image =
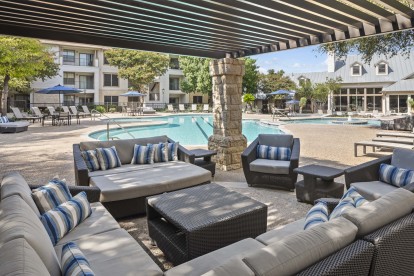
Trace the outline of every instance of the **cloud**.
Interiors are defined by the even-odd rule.
[[[268,70],[263,67],[259,67],[258,71],[261,73],[265,74],[265,72],[266,74]]]
[[[295,68],[299,68],[304,66],[297,62],[293,64],[292,67]]]

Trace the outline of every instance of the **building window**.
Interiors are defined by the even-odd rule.
[[[104,86],[117,87],[119,86],[118,77],[118,75],[116,74],[104,74]]]
[[[179,64],[179,59],[177,58],[170,58],[170,66],[169,64],[170,69],[180,69]]]
[[[94,56],[95,55],[91,54],[80,53],[79,56],[79,65],[82,66],[93,66],[93,62]]]
[[[193,96],[193,103],[196,104],[201,104],[202,102],[203,97],[201,96]]]
[[[388,73],[388,65],[385,63],[379,63],[376,67],[377,71],[377,75],[387,75]]]
[[[356,64],[352,66],[351,69],[351,75],[354,76],[361,76],[362,74],[362,66],[358,64]]]
[[[79,78],[79,89],[94,89],[94,76],[92,75],[80,75]]]
[[[75,85],[75,73],[71,72],[64,72],[63,75],[63,85]]]
[[[105,52],[103,56],[104,60],[104,65],[109,65],[109,61],[107,59],[105,55]]]
[[[109,104],[118,105],[118,103],[119,97],[117,96],[104,96],[104,104]]]
[[[74,63],[75,61],[75,51],[73,50],[68,50],[64,49],[63,52],[63,62],[66,63],[66,62],[69,63]]]
[[[169,80],[169,90],[178,90],[180,89],[179,84],[179,80],[181,80],[177,77],[170,77]]]

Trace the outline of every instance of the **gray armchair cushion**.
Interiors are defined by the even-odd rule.
[[[298,232],[270,245],[258,250],[253,251],[242,260],[255,272],[255,275],[292,275],[323,259],[353,242],[357,232],[357,227],[349,221],[343,218],[337,218],[333,220],[316,226],[310,229]]]
[[[266,245],[269,245],[278,241],[290,235],[303,231],[305,223],[305,218],[298,220],[278,228],[269,231],[256,237],[256,240]]]
[[[414,206],[414,194],[406,189],[399,188],[376,200],[350,211],[349,211],[342,215],[358,227],[358,237],[364,236],[398,219],[411,213]]]
[[[276,147],[287,147],[291,148],[293,143],[293,137],[292,135],[284,134],[259,134],[258,139],[259,137],[259,144],[262,145],[266,145]]]
[[[251,172],[252,171],[273,174],[289,174],[290,161],[273,160],[263,159],[257,159],[255,160],[249,164]]]
[[[408,149],[394,149],[393,154],[392,153],[391,165],[401,168],[412,170],[414,170],[414,150]]]
[[[232,276],[236,275],[251,276],[255,276],[254,272],[240,259],[236,258],[234,258],[229,260],[225,263],[223,265],[219,266],[212,270],[204,274],[201,275],[203,276]]]
[[[352,183],[351,186],[355,187],[358,192],[359,193],[366,199],[370,201],[376,200],[377,199],[399,188],[390,184],[379,181],[371,181],[369,182],[360,182]]]

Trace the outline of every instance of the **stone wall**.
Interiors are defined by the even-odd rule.
[[[244,61],[230,58],[223,58],[225,59],[213,60],[210,63],[210,74],[213,79],[213,135],[209,137],[208,148],[217,151],[216,162],[218,169],[227,171],[241,168],[241,154],[246,147],[247,143],[246,139],[242,134],[242,78],[245,72]]]

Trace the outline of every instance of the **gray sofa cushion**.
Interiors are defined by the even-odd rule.
[[[372,232],[410,213],[414,206],[414,194],[406,189],[400,188],[387,194],[376,200],[343,214],[343,217],[349,220],[358,227],[358,236],[360,237]]]
[[[160,142],[167,142],[167,136],[155,136],[157,137],[152,137],[136,139],[115,140],[111,141],[96,141],[80,142],[80,150],[93,150],[100,147],[105,148],[115,146],[122,164],[130,164],[133,156],[133,149],[135,144],[143,145],[147,145],[149,143],[153,144],[157,144]]]
[[[147,196],[180,189],[211,181],[211,172],[195,165],[179,161],[175,162],[168,162],[169,165],[145,170],[138,170],[116,174],[110,174],[103,176],[90,177],[90,185],[99,187],[101,191],[100,202],[110,202]]]
[[[290,161],[273,160],[263,159],[257,159],[255,160],[249,164],[251,172],[252,171],[273,174],[289,174]]]
[[[92,269],[96,275],[163,275],[162,271],[140,245],[123,229],[114,230],[95,235],[90,236],[77,240],[76,243],[90,264]],[[62,244],[55,247],[56,253],[61,260]]]
[[[176,162],[182,162],[180,161],[171,161],[167,162],[163,162],[150,164],[138,164],[140,165],[134,164],[129,164],[123,165],[120,167],[115,168],[103,171],[102,170],[92,171],[94,172],[89,172],[89,177],[102,176],[115,174],[122,173],[127,173],[132,171],[145,170],[150,170],[154,168],[158,168],[166,166],[171,166]]]
[[[256,237],[256,240],[266,245],[268,245],[278,241],[290,235],[294,234],[303,230],[304,228],[305,222],[305,218],[298,220],[288,224],[269,231]]]
[[[331,221],[316,226],[310,229],[299,232],[289,236],[262,249],[258,250],[252,252],[244,258],[244,262],[254,271],[256,275],[291,275],[301,271],[307,267],[323,259],[353,242],[357,232],[356,226],[349,221],[343,218],[338,218]]]
[[[196,276],[201,275],[224,264],[229,260],[233,258],[241,260],[244,256],[253,250],[255,250],[266,247],[262,243],[250,238],[248,238],[219,249],[194,259],[173,268],[165,272],[165,276],[173,276],[177,275]]]
[[[16,121],[16,122],[0,123],[0,127],[25,127],[30,125],[31,124],[27,121]]]
[[[121,229],[118,223],[107,210],[100,202],[96,202],[91,204],[92,214],[68,233],[57,243],[58,245],[62,244],[62,245],[70,241],[74,241],[90,236],[117,229]]]
[[[40,213],[32,197],[32,193],[30,188],[24,178],[17,172],[10,172],[5,175],[1,183],[1,192],[0,194],[2,199],[6,198],[10,196],[17,195],[21,197],[28,205],[33,211],[36,215],[40,217]]]
[[[0,276],[11,275],[49,275],[49,272],[37,254],[26,240],[22,238],[18,238],[5,243],[0,246]]]
[[[381,181],[372,181],[370,182],[356,182],[351,184],[351,186],[355,187],[358,192],[366,199],[370,201],[376,200],[377,199],[399,188],[397,187],[392,185]]]
[[[21,197],[14,195],[3,199],[0,203],[0,244],[2,244],[18,238],[24,238],[35,251],[45,265],[51,275],[60,275],[60,264],[55,253],[52,243],[45,229],[40,220],[27,204]]]
[[[291,148],[293,143],[293,137],[292,135],[284,134],[259,134],[258,139],[259,137],[259,144],[262,145],[266,145],[276,147],[287,147]]]
[[[241,259],[235,258],[229,260],[222,265],[204,274],[201,275],[204,276],[232,276],[236,275],[241,276],[254,276],[255,274]]]
[[[414,157],[414,150],[408,149],[394,149],[393,152],[391,160],[391,165],[401,168],[412,170],[414,170],[414,161],[413,163]]]

